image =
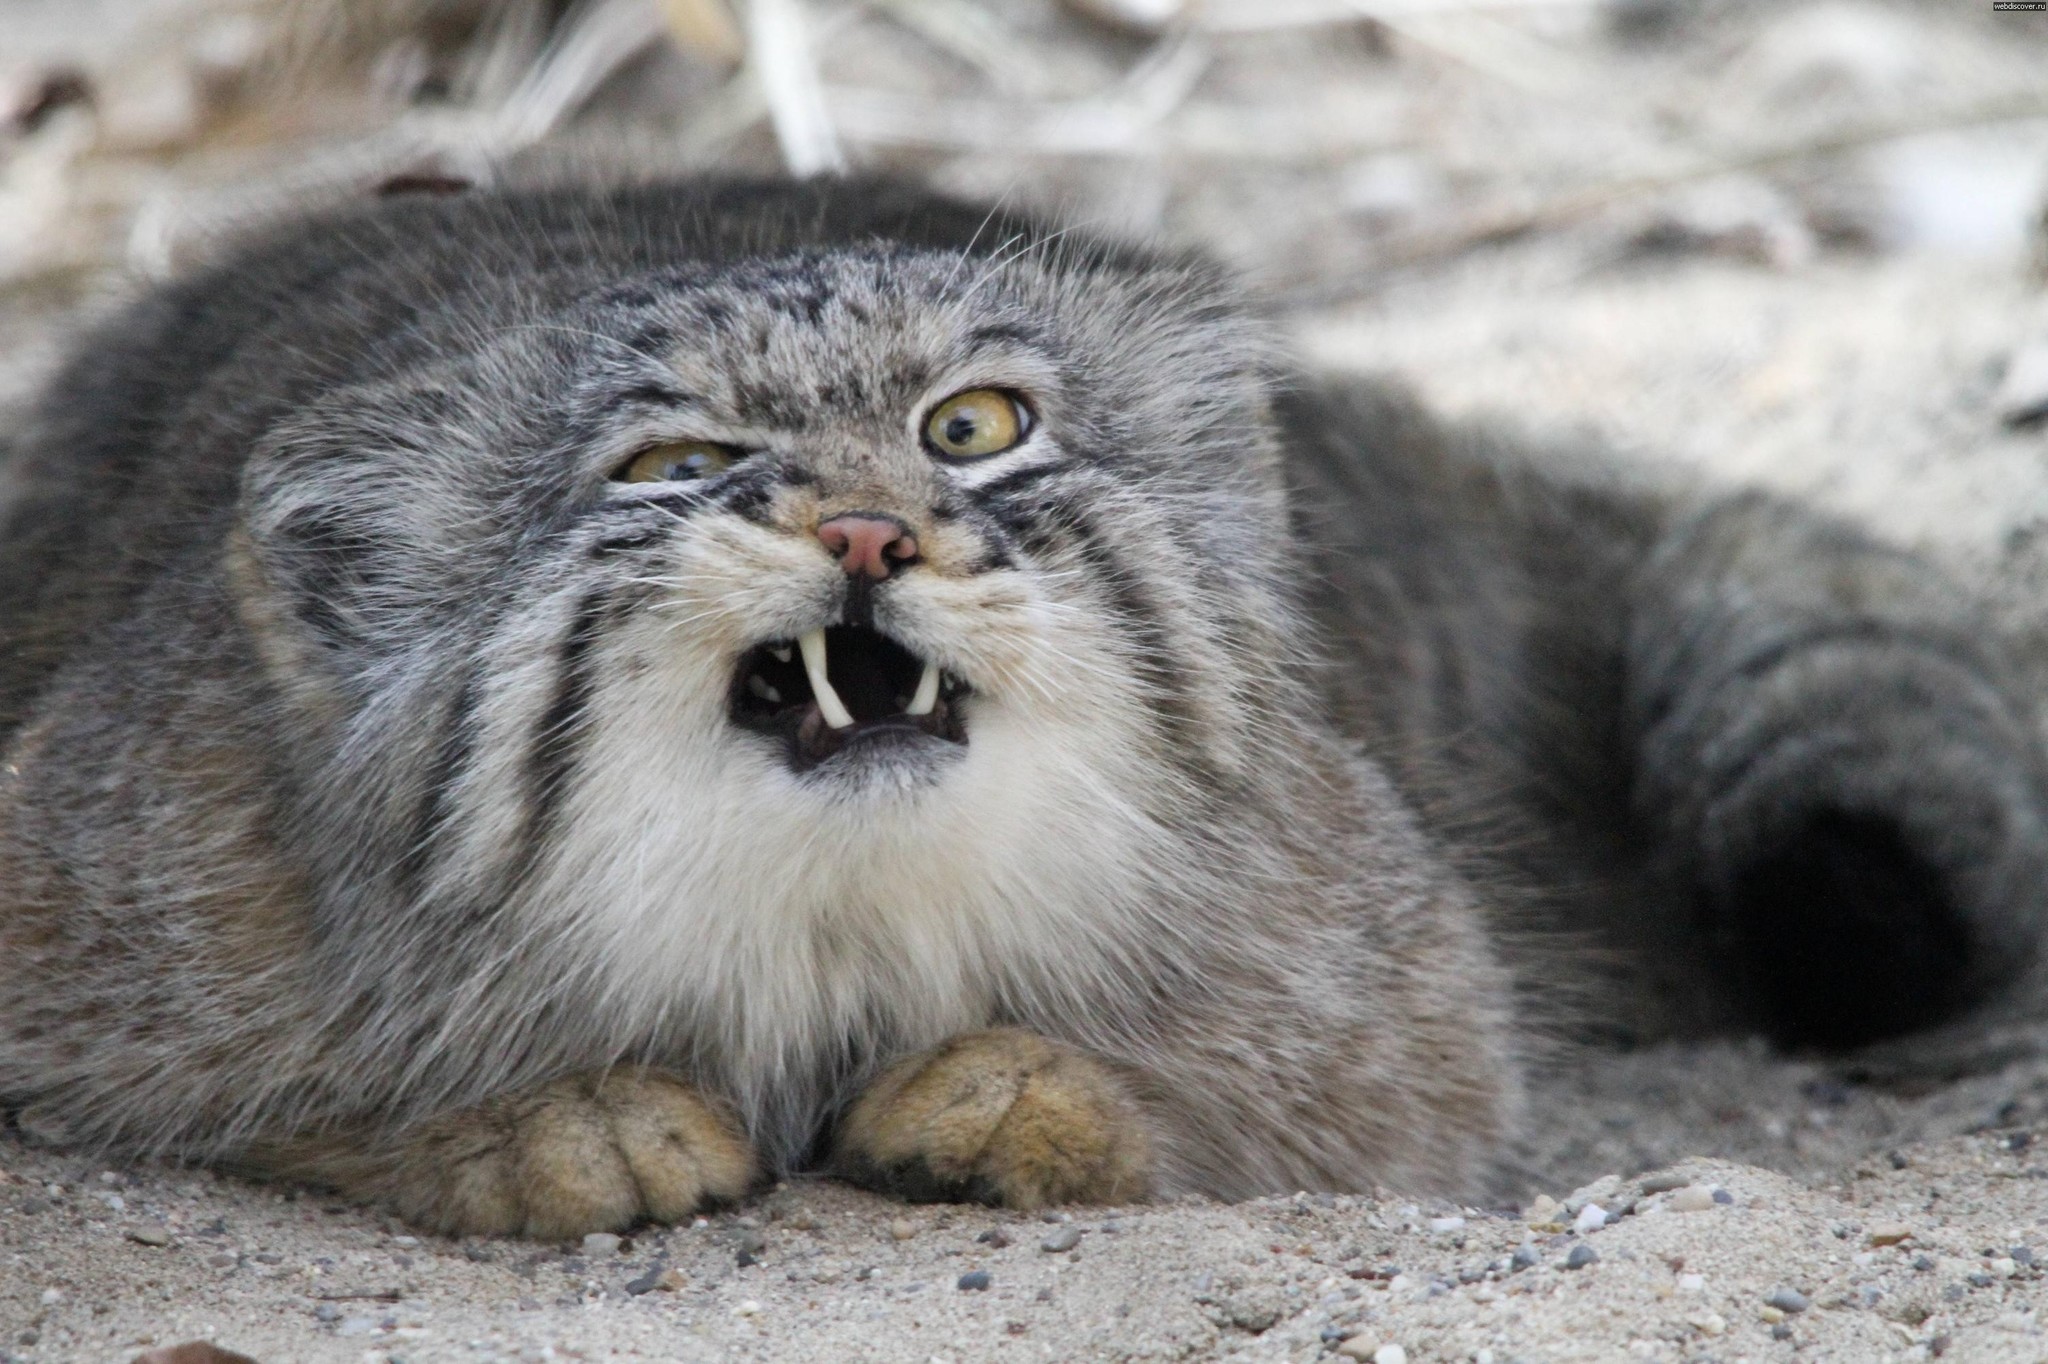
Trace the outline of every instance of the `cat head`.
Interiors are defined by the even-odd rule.
[[[1282,764],[1299,646],[1284,585],[1290,556],[1280,471],[1266,416],[1271,347],[1212,269],[1039,232],[946,247],[867,239],[704,259],[589,255],[549,275],[473,284],[497,301],[422,345],[394,332],[390,360],[323,394],[269,433],[244,474],[234,582],[270,670],[313,736],[301,788],[353,821],[356,865],[442,896],[603,900],[622,954],[673,922],[706,939],[701,906],[749,906],[732,917],[883,917],[911,902],[997,919],[1026,901],[1099,897],[1106,867],[1158,862],[1174,825]]]

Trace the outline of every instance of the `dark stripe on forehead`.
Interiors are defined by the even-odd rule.
[[[645,381],[626,388],[613,395],[611,401],[613,410],[628,404],[640,404],[671,409],[690,405],[696,401],[695,396],[676,387],[656,381]]]
[[[1044,329],[1032,324],[1012,322],[985,325],[969,330],[965,339],[972,344],[987,344],[999,342],[1013,343],[1037,349],[1046,349],[1047,335]]]

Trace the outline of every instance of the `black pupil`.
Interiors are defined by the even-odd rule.
[[[980,425],[977,415],[969,412],[960,412],[947,419],[944,429],[946,442],[951,445],[966,446],[974,441]]]

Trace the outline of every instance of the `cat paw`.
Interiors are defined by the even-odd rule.
[[[1148,1192],[1149,1143],[1135,1106],[1106,1067],[1082,1053],[1020,1030],[999,1029],[965,1035],[889,1067],[869,1086],[844,1119],[834,1160],[835,1172],[855,1183],[917,1201],[975,1201],[1025,1209],[1070,1202],[1113,1203],[1140,1200]]]
[[[640,1221],[676,1222],[711,1202],[737,1199],[751,1186],[756,1170],[755,1153],[731,1116],[694,1088],[658,1072],[620,1070],[568,1077],[431,1120],[405,1135],[394,1147],[357,1153],[300,1149],[273,1169],[337,1186],[347,1193],[389,1206],[410,1224],[451,1235],[511,1235],[553,1241],[628,1227]]]

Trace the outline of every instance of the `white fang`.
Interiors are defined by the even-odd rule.
[[[940,671],[934,663],[927,662],[914,695],[909,704],[906,713],[911,716],[923,716],[932,713],[936,703],[940,682]]]
[[[801,635],[798,642],[817,704],[824,719],[834,729],[848,728],[856,722],[829,682],[826,664],[827,660],[825,636],[823,629],[813,629]]]

